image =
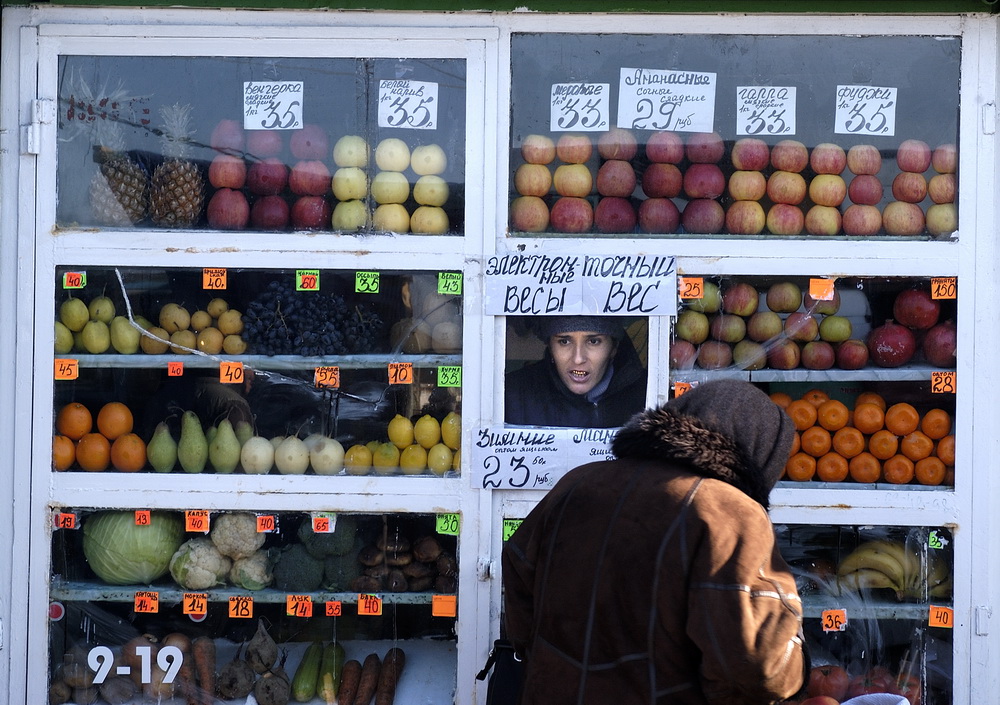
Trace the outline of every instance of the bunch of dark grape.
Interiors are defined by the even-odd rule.
[[[342,296],[330,293],[296,291],[294,285],[273,281],[249,303],[244,314],[244,336],[251,354],[317,356],[372,353],[377,351],[378,340],[383,328],[383,322],[378,314],[363,305],[349,305]]]

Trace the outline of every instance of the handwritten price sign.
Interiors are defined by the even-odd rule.
[[[946,606],[930,605],[929,610],[928,625],[933,627],[950,628],[954,628],[954,609]]]
[[[389,384],[413,384],[413,363],[405,362],[403,363],[389,363],[388,368],[388,380]]]
[[[136,526],[150,526],[151,514],[150,510],[135,510],[134,515],[134,522]]]
[[[686,300],[694,300],[704,298],[704,281],[703,277],[678,277],[679,294],[681,299]]]
[[[54,516],[54,526],[58,529],[77,529],[77,517],[75,513],[58,512]]]
[[[225,290],[227,287],[227,268],[203,268],[203,289],[208,290]]]
[[[955,299],[957,296],[957,277],[933,277],[931,280],[931,299]]]
[[[342,603],[339,601],[325,601],[325,616],[331,617],[338,617],[342,615]]]
[[[717,73],[639,68],[620,68],[617,122],[621,128],[667,131],[709,132],[714,131],[714,111],[717,81]]]
[[[85,288],[87,280],[87,275],[85,271],[78,272],[67,272],[63,274],[62,285],[64,289],[80,289]]]
[[[895,121],[898,89],[894,87],[886,87],[855,85],[837,85],[834,132],[838,134],[851,134],[893,136],[895,132]]]
[[[931,393],[942,393],[955,394],[957,391],[956,378],[956,372],[950,371],[933,371],[931,374]]]
[[[439,85],[435,82],[416,81],[396,79],[394,80],[380,80],[379,85],[378,112],[378,126],[383,127],[393,127],[409,129],[436,129],[438,125]]]
[[[454,618],[457,614],[457,599],[455,595],[432,595],[432,616],[439,617],[445,617]]]
[[[79,365],[77,360],[73,359],[54,359],[54,376],[55,380],[64,380],[66,381],[79,379]]]
[[[461,387],[462,383],[462,366],[439,366],[437,369],[437,386],[442,387]]]
[[[159,605],[159,596],[158,592],[152,591],[137,591],[134,597],[134,611],[137,613],[157,613]]]
[[[244,82],[243,87],[244,130],[283,130],[300,129],[302,125],[304,86],[303,81],[277,81],[273,82]]]
[[[559,83],[551,85],[550,104],[550,130],[554,132],[563,131],[606,131],[610,124],[610,83]]]
[[[461,295],[463,290],[463,276],[461,272],[438,272],[438,282],[437,293],[444,295]]]
[[[310,292],[319,291],[320,287],[320,270],[296,270],[295,279],[296,291],[303,291]]]
[[[210,528],[209,512],[206,510],[185,510],[185,531],[193,533],[207,533]]]
[[[446,514],[440,514],[436,515],[436,532],[443,535],[452,535],[457,536],[460,528],[460,518],[458,513],[448,513]]]
[[[313,611],[313,606],[311,596],[307,595],[286,595],[286,615],[296,617],[312,617]]]
[[[845,631],[848,623],[846,610],[842,609],[824,610],[821,614],[821,618],[822,628],[824,632]]]
[[[276,529],[277,520],[274,514],[261,514],[256,516],[256,529],[257,533],[273,533]]]
[[[340,375],[339,366],[326,366],[314,368],[314,386],[318,388],[339,388],[340,384]]]
[[[382,613],[382,599],[376,595],[370,594],[358,594],[358,615],[365,616],[380,616]]]
[[[183,376],[184,366],[183,362],[176,361],[172,361],[167,363],[167,373],[168,377],[176,377]]]
[[[380,277],[379,272],[375,271],[357,271],[355,277],[355,293],[379,293]]]
[[[523,522],[523,519],[517,518],[504,518],[502,526],[502,541],[505,542],[510,539]]]
[[[736,90],[737,135],[791,135],[796,133],[796,87],[760,86],[739,86]]]
[[[182,597],[182,613],[186,615],[203,615],[207,613],[207,609],[208,597],[207,593],[184,593]]]
[[[219,382],[226,384],[238,384],[244,382],[244,372],[242,362],[222,361],[219,368]]]
[[[253,598],[249,596],[230,596],[228,602],[228,613],[230,618],[252,618],[253,614]]]

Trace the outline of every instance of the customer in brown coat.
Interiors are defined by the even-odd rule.
[[[769,493],[780,476],[794,437],[791,420],[762,391],[743,381],[723,380],[702,384],[662,407],[639,413],[617,435],[612,446],[616,460],[591,463],[568,472],[531,512],[506,545],[502,556],[506,632],[527,662],[522,705],[752,705],[778,702],[799,692],[809,666],[801,636],[802,611],[793,576],[779,554],[767,510]]]

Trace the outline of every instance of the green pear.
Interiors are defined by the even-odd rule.
[[[59,318],[62,323],[73,332],[77,332],[82,331],[87,322],[91,319],[87,305],[79,298],[71,297],[62,303],[60,307]]]
[[[178,455],[178,446],[170,431],[167,422],[160,422],[156,427],[153,435],[147,447],[147,459],[151,466],[158,472],[171,472],[177,463]]]
[[[119,354],[134,354],[138,352],[140,343],[141,335],[140,331],[133,326],[126,316],[117,316],[111,321],[110,328],[110,337],[112,346]]]
[[[102,321],[94,320],[89,320],[81,332],[81,339],[85,349],[88,353],[95,354],[105,353],[111,347],[111,340],[110,331],[107,324]]]
[[[217,473],[232,473],[239,464],[241,451],[241,444],[235,433],[231,422],[227,419],[223,419],[218,426],[214,439],[210,442],[208,450],[210,463]]]
[[[144,317],[136,314],[133,318],[134,322],[138,325],[144,330],[149,330],[153,325],[149,320]]]
[[[74,343],[73,332],[60,321],[56,321],[54,325],[55,326],[54,335],[54,352],[58,354],[64,354],[72,351]]]
[[[247,420],[240,420],[235,425],[235,434],[240,443],[241,447],[245,444],[247,440],[255,435],[252,425]]]
[[[207,442],[210,446],[216,436],[218,429],[214,424],[205,430],[205,438]]]
[[[188,410],[182,416],[180,441],[177,452],[179,462],[186,473],[199,473],[204,470],[208,457],[208,444],[199,417],[195,412]]]
[[[102,295],[92,299],[88,306],[88,312],[91,320],[98,320],[108,324],[112,321],[116,314],[116,308],[114,302],[107,296]]]

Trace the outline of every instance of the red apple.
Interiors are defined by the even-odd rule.
[[[555,171],[553,177],[554,188],[559,195],[583,198],[590,195],[593,185],[593,176],[590,170],[584,163],[570,163],[558,166]]]
[[[630,160],[636,156],[638,147],[636,138],[631,131],[616,127],[611,127],[608,132],[602,133],[598,139],[598,153],[603,159],[612,160]]]
[[[742,317],[737,315],[722,313],[713,317],[710,322],[709,334],[712,339],[728,343],[736,343],[743,339],[746,335],[746,323]]]
[[[722,308],[723,312],[740,316],[749,316],[756,312],[759,304],[759,294],[754,286],[747,282],[735,281],[728,284],[724,289],[722,295]]]
[[[757,201],[764,197],[766,193],[767,180],[760,171],[735,171],[730,176],[728,182],[728,192],[733,199],[739,201]]]
[[[672,233],[676,231],[680,222],[680,213],[675,204],[667,198],[650,198],[641,202],[638,209],[638,221],[640,229],[647,233]]]
[[[915,674],[900,674],[897,679],[895,685],[895,692],[905,697],[910,705],[921,705],[921,700],[922,690],[919,676]]]
[[[277,195],[287,186],[288,169],[280,159],[271,157],[261,161],[253,162],[248,169],[246,183],[248,190],[254,195]]]
[[[838,368],[846,370],[855,370],[864,368],[867,364],[869,359],[869,354],[867,346],[863,341],[856,339],[850,339],[841,343],[836,346],[836,363]]]
[[[280,131],[272,130],[251,130],[246,133],[246,146],[249,156],[258,159],[262,159],[278,155],[283,150],[283,139]]]
[[[551,138],[547,136],[538,134],[531,134],[524,138],[521,147],[522,158],[528,163],[545,165],[550,163],[555,159],[556,153],[556,149],[555,144]]]
[[[938,146],[932,154],[932,160],[931,164],[935,171],[941,174],[954,174],[957,170],[957,149],[955,144],[951,143],[947,143]]]
[[[208,172],[208,178],[211,185],[216,188],[226,188],[239,189],[243,187],[246,181],[247,169],[242,158],[228,154],[219,154],[211,161]]]
[[[768,210],[766,227],[771,234],[778,235],[798,235],[804,230],[804,215],[798,206],[781,203],[777,203]]]
[[[790,313],[798,310],[802,303],[802,292],[799,286],[793,282],[789,281],[775,283],[769,286],[765,295],[765,302],[769,310],[778,313]]]
[[[593,226],[593,209],[590,202],[583,198],[571,197],[560,197],[553,204],[550,213],[550,222],[552,227],[556,232],[567,233],[579,233],[590,232]]]
[[[543,196],[547,195],[552,185],[552,173],[546,165],[530,163],[526,163],[519,166],[514,175],[514,183],[516,191],[523,196]]]
[[[816,696],[810,697],[802,701],[798,705],[839,705],[840,701],[837,699],[824,695],[820,695]]]
[[[877,235],[882,227],[882,214],[875,205],[861,205],[855,204],[848,207],[844,212],[842,218],[842,229],[846,235],[869,236]]]
[[[939,367],[949,368],[956,366],[957,336],[957,329],[953,321],[949,320],[940,323],[928,330],[922,341],[922,351],[929,364]]]
[[[925,225],[925,216],[919,205],[912,203],[897,201],[892,201],[882,211],[882,223],[886,232],[891,235],[915,236],[923,233]]]
[[[868,672],[854,677],[850,681],[846,695],[849,699],[861,695],[872,693],[895,693],[895,681],[885,668],[876,667]]]
[[[749,235],[760,234],[766,225],[766,216],[762,206],[755,200],[737,200],[732,203],[726,211],[725,218],[725,228],[727,232],[732,234]]]
[[[839,175],[843,172],[847,165],[847,156],[843,148],[836,144],[832,143],[820,143],[814,147],[810,155],[810,165],[813,171],[817,174]]]
[[[735,141],[731,151],[731,160],[734,169],[740,171],[762,171],[770,165],[770,149],[765,141],[755,138],[746,137]]]
[[[710,324],[709,319],[704,313],[688,309],[684,309],[678,315],[674,327],[674,336],[679,339],[687,341],[694,345],[698,345],[705,341],[708,337],[710,329]]]
[[[214,150],[233,152],[243,152],[245,141],[243,127],[241,123],[235,120],[227,119],[223,119],[216,125],[211,134],[210,139],[210,145]]]
[[[955,175],[950,173],[936,174],[929,181],[927,187],[928,194],[933,202],[937,204],[948,203],[954,202],[956,194],[956,184]]]
[[[805,213],[804,227],[806,232],[812,235],[824,235],[829,236],[839,234],[842,226],[842,216],[839,210],[835,207],[820,205],[814,205]]]
[[[688,202],[685,206],[681,216],[682,225],[687,233],[715,234],[721,232],[725,224],[725,214],[722,206],[715,199],[695,199]]]
[[[598,231],[605,233],[629,234],[634,231],[637,223],[637,213],[630,200],[626,198],[606,196],[600,199],[594,213],[594,223]]]
[[[747,330],[747,335],[751,340],[762,343],[781,334],[783,330],[783,323],[779,315],[772,311],[757,311],[750,316],[746,324]]]
[[[544,232],[548,226],[550,216],[548,206],[539,196],[522,196],[512,201],[510,211],[510,226],[513,231],[520,232]]]
[[[806,182],[800,173],[786,171],[774,171],[768,179],[766,190],[768,196],[774,203],[796,205],[803,201],[807,192]]]
[[[719,341],[713,340],[709,340],[701,344],[698,351],[697,362],[698,366],[704,369],[718,370],[728,367],[733,361],[732,349],[729,344]]]
[[[807,290],[803,296],[803,305],[807,312],[816,315],[834,315],[839,311],[841,300],[840,291],[834,287],[832,299],[814,299]]]
[[[801,352],[797,343],[791,340],[786,339],[782,339],[774,342],[768,349],[767,354],[768,364],[772,369],[787,370],[795,369],[799,366],[801,359]]]
[[[766,348],[760,343],[745,339],[736,343],[733,347],[732,352],[734,364],[741,369],[750,370],[758,370],[767,367],[767,357]]]
[[[683,182],[683,176],[676,165],[663,162],[653,162],[646,167],[641,176],[641,187],[644,194],[650,198],[674,198],[680,194]]]
[[[899,172],[892,182],[891,191],[895,200],[911,203],[919,203],[924,200],[927,194],[927,181],[923,174],[911,172]]]
[[[725,145],[720,135],[714,132],[708,133],[695,132],[689,136],[685,150],[685,154],[690,162],[712,164],[718,163],[725,154]]]
[[[801,172],[809,163],[809,151],[801,141],[786,139],[778,142],[771,150],[771,164],[774,169],[796,173]]]
[[[893,308],[893,316],[898,323],[913,329],[924,330],[929,329],[938,323],[940,312],[940,302],[932,298],[930,292],[925,289],[911,288],[899,292],[894,299]]]
[[[817,205],[835,207],[840,206],[847,194],[847,187],[844,181],[839,175],[831,174],[819,174],[810,181],[808,189],[810,199]]]
[[[242,191],[226,188],[222,188],[215,192],[208,204],[206,211],[206,215],[209,227],[214,229],[231,230],[240,230],[245,229],[249,221],[249,205],[245,196]]]
[[[607,160],[599,168],[596,181],[597,192],[604,196],[614,196],[624,198],[631,196],[636,186],[636,177],[634,169],[628,161],[622,160]]]
[[[679,134],[672,132],[655,132],[649,138],[645,146],[646,155],[649,161],[676,164],[682,161],[685,153],[683,140]]]
[[[327,157],[330,152],[328,135],[323,128],[315,124],[304,124],[302,128],[292,131],[290,139],[290,149],[294,157],[300,160],[321,160]]]
[[[803,368],[814,370],[825,370],[830,369],[834,366],[836,358],[835,351],[832,345],[826,341],[821,340],[806,342],[801,351],[801,364]]]
[[[587,134],[565,133],[561,135],[556,143],[556,155],[562,161],[568,164],[581,164],[587,161],[591,157],[593,150],[593,145],[590,138]]]
[[[876,206],[881,202],[883,195],[883,187],[881,181],[875,175],[862,174],[853,177],[848,187],[848,197],[855,204]]]
[[[719,197],[726,191],[726,180],[724,174],[717,164],[711,163],[693,163],[685,171],[683,175],[683,190],[690,199],[708,198],[713,199]]]
[[[670,346],[669,355],[669,360],[670,368],[674,370],[688,370],[693,369],[697,355],[697,348],[691,343],[685,340],[679,339],[673,341]]]
[[[299,230],[321,230],[330,228],[332,211],[329,203],[322,196],[300,196],[292,205],[290,212],[290,220],[293,228]]]
[[[290,220],[290,210],[286,201],[281,196],[271,195],[256,199],[250,210],[250,223],[253,228],[259,230],[282,230],[288,227]]]
[[[932,155],[931,149],[927,143],[923,141],[915,139],[909,139],[902,142],[898,148],[896,154],[896,160],[900,170],[907,172],[923,173],[930,167]]]
[[[298,162],[292,167],[288,179],[288,187],[295,195],[305,195],[322,196],[331,190],[331,174],[325,163],[319,160],[303,160]]]
[[[869,333],[866,343],[868,347],[870,360],[877,366],[887,368],[894,368],[902,366],[911,360],[916,351],[916,340],[911,330],[890,320],[884,324],[874,329]]]
[[[793,312],[788,315],[784,322],[784,330],[785,334],[789,339],[800,342],[809,342],[815,340],[819,332],[819,324],[815,317],[808,313],[798,312]]]
[[[847,152],[847,167],[853,174],[860,175],[875,175],[880,171],[881,165],[881,154],[878,148],[870,144],[853,145]]]
[[[954,203],[943,203],[931,205],[927,210],[926,219],[926,228],[930,234],[936,236],[949,235],[957,230],[957,210]]]

